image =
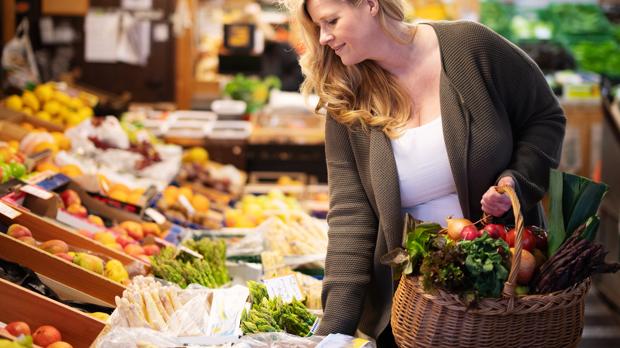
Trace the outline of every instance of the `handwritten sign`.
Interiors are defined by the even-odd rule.
[[[293,274],[285,276],[268,279],[264,279],[263,281],[267,288],[268,293],[270,298],[281,297],[284,303],[289,303],[295,298],[301,301],[303,298],[300,288],[294,275]]]

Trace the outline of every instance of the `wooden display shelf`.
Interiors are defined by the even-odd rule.
[[[77,265],[66,261],[62,259],[30,245],[24,243],[3,233],[0,233],[0,253],[3,259],[20,264],[31,269],[41,275],[51,279],[73,289],[99,300],[109,306],[115,307],[114,296],[122,296],[125,287],[120,284],[106,278],[102,275],[92,272]]]
[[[28,228],[33,233],[33,238],[40,242],[55,239],[62,240],[71,246],[83,249],[106,256],[110,258],[116,259],[125,265],[127,265],[137,261],[146,264],[141,260],[137,259],[117,250],[107,247],[96,241],[88,238],[78,233],[72,229],[64,226],[54,221],[40,217],[17,207],[13,207],[22,214],[12,219],[0,214],[0,221],[9,226],[12,224],[19,224]]]
[[[41,325],[51,325],[57,328],[62,334],[62,340],[69,343],[75,348],[89,347],[105,326],[104,322],[65,305],[0,278],[0,298],[7,299],[0,307],[0,321],[8,323],[14,321],[23,321],[29,324],[33,332]]]

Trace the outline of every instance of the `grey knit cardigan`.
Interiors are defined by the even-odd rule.
[[[480,201],[484,192],[502,176],[508,175],[514,177],[527,224],[541,224],[543,218],[539,203],[547,188],[550,168],[558,166],[566,121],[562,109],[536,64],[522,51],[483,25],[466,21],[429,23],[437,34],[441,53],[442,67],[440,87],[440,99],[443,130],[450,164],[464,216],[476,221],[482,216]],[[328,115],[326,123],[326,153],[330,194],[330,209],[328,214],[329,238],[322,298],[324,316],[317,333],[324,335],[330,333],[354,334],[357,329],[372,337],[377,337],[389,323],[394,288],[390,268],[380,263],[380,257],[402,244],[402,219],[398,178],[390,139],[377,127],[367,132],[340,124]]]

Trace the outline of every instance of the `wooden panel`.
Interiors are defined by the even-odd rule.
[[[8,323],[14,321],[22,321],[27,322],[33,332],[38,327],[42,325],[51,325],[57,328],[61,332],[63,341],[70,343],[75,348],[89,347],[106,325],[102,322],[70,307],[52,300],[0,278],[0,298],[5,299],[10,299],[10,301],[1,301],[4,303],[0,307],[0,321]]]
[[[54,15],[77,16],[81,16],[86,15],[89,7],[89,0],[42,0],[42,13],[45,15]]]
[[[21,242],[3,233],[0,233],[0,249],[3,259],[20,264],[31,269],[36,272],[84,293],[99,299],[112,307],[115,307],[114,296],[122,296],[125,287],[100,275],[63,260],[37,248]]]
[[[193,37],[193,32],[192,28],[188,28],[179,36],[175,40],[175,99],[178,109],[190,109],[194,83],[193,68],[195,58],[195,50],[192,43]],[[194,6],[193,1],[188,1],[190,9],[190,13],[194,14]]]
[[[576,174],[587,177],[591,177],[593,170],[591,163],[592,147],[593,141],[592,134],[592,130],[596,125],[600,125],[603,119],[603,109],[600,101],[585,102],[571,101],[562,101],[562,108],[564,109],[567,119],[567,130],[572,128],[577,130],[580,150],[578,155],[581,159],[581,165]],[[593,149],[599,151],[601,149]]]
[[[15,0],[3,0],[2,7],[2,24],[3,44],[6,44],[14,35],[16,26],[15,19]]]

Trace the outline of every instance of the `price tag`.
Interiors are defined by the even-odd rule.
[[[43,189],[39,187],[32,185],[25,185],[20,188],[21,192],[22,191],[32,195],[36,197],[41,198],[45,200],[52,198],[53,196],[50,192]]]
[[[201,259],[205,258],[200,254],[184,246],[179,246],[177,249],[177,254],[183,252],[188,254],[195,258]]]
[[[295,276],[291,274],[286,276],[268,279],[264,279],[263,281],[267,288],[268,293],[270,298],[281,297],[284,303],[289,303],[295,298],[301,301],[303,297]]]
[[[0,202],[0,214],[1,214],[7,217],[12,220],[21,215],[21,213],[8,205],[1,201]]]
[[[160,225],[165,223],[167,218],[156,210],[152,208],[148,208],[146,209],[145,210],[145,214],[147,215],[155,221],[155,223],[160,224]]]
[[[195,211],[194,207],[192,205],[187,198],[183,195],[179,195],[178,200],[184,207],[188,212],[189,215],[194,215]]]

